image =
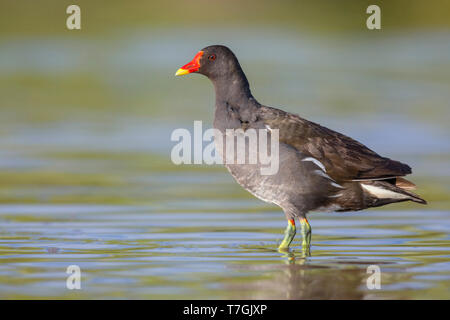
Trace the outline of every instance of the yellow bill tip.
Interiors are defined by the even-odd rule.
[[[179,68],[175,74],[175,76],[179,76],[189,74],[190,72],[191,71],[181,68],[180,69]]]

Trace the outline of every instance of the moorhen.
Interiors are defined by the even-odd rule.
[[[287,251],[296,233],[295,218],[300,220],[303,239],[302,247],[309,251],[311,235],[311,227],[305,215],[311,211],[352,211],[375,207],[397,202],[410,201],[426,204],[425,200],[410,191],[415,188],[414,184],[402,177],[411,173],[411,168],[403,163],[383,157],[351,138],[293,114],[275,108],[262,105],[252,96],[247,79],[236,57],[230,49],[220,44],[206,47],[197,53],[192,61],[182,67],[176,72],[176,76],[192,73],[199,73],[208,77],[214,85],[216,97],[215,108],[214,128],[225,134],[228,129],[266,129],[269,133],[278,128],[279,154],[279,169],[276,174],[264,175],[259,170],[261,165],[225,163],[226,167],[239,184],[255,196],[267,202],[275,204],[282,208],[288,221],[285,236],[279,247],[281,251]],[[222,149],[220,153],[223,158],[226,151]]]

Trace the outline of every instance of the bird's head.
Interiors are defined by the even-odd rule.
[[[237,60],[234,54],[228,47],[220,45],[213,45],[204,48],[194,56],[193,60],[178,69],[175,75],[178,76],[185,75],[191,73],[199,73],[206,76],[212,80],[229,76],[234,72],[241,69]]]

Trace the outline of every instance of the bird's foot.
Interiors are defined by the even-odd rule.
[[[303,218],[300,218],[301,227],[302,239],[302,254],[305,256],[311,256],[310,250],[311,244],[311,227],[306,217],[301,217]]]
[[[301,256],[306,257],[311,256],[310,250],[311,242],[311,228],[309,223],[305,217],[300,218],[301,228],[302,237]],[[285,231],[285,236],[283,240],[278,248],[278,252],[285,254],[289,254],[290,252],[289,247],[295,236],[296,232],[295,220],[291,219],[292,220],[288,220],[288,225]]]
[[[289,252],[289,247],[296,234],[296,231],[295,220],[291,219],[292,220],[288,220],[288,225],[285,231],[285,236],[278,249],[278,251],[284,253]]]
[[[309,257],[311,256],[310,247],[310,243],[308,243],[302,242],[302,256],[305,257]]]

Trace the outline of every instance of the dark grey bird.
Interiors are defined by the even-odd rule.
[[[355,211],[397,202],[412,201],[426,205],[426,201],[411,191],[416,185],[402,177],[411,173],[411,169],[408,165],[382,156],[349,137],[285,111],[262,105],[252,96],[248,81],[236,57],[230,49],[221,45],[213,45],[203,49],[196,54],[193,60],[179,69],[175,75],[199,73],[208,77],[213,83],[216,96],[214,126],[225,138],[227,130],[233,129],[245,132],[251,129],[268,131],[269,136],[273,130],[278,130],[279,154],[279,169],[275,174],[265,175],[261,173],[261,163],[254,164],[244,163],[225,163],[226,167],[239,184],[255,196],[267,202],[275,204],[282,208],[288,221],[284,239],[278,249],[287,251],[296,233],[295,218],[300,220],[303,239],[302,246],[309,251],[311,235],[311,228],[305,214],[311,211]],[[223,140],[219,147],[222,157],[226,156]]]

